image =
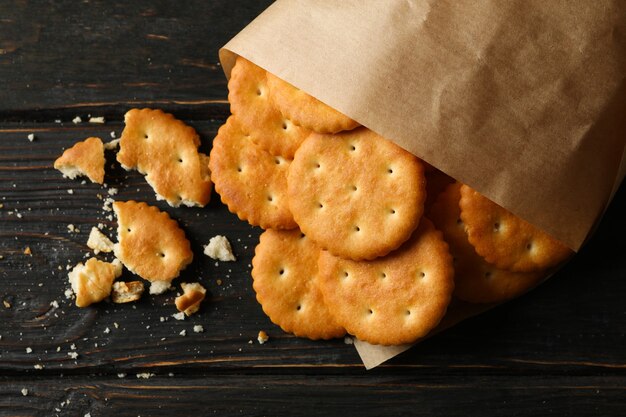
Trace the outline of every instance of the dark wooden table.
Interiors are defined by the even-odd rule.
[[[97,185],[64,179],[51,165],[64,148],[90,135],[110,139],[110,132],[122,133],[124,112],[133,107],[157,107],[173,113],[199,130],[207,153],[217,129],[228,115],[226,82],[217,59],[217,49],[266,7],[270,1],[32,1],[0,1],[0,286],[0,360],[0,415],[30,416],[270,415],[418,415],[423,416],[626,415],[626,189],[619,192],[594,237],[575,259],[548,282],[526,296],[463,323],[427,341],[373,371],[365,371],[353,346],[342,341],[314,342],[285,335],[263,315],[251,288],[250,261],[260,231],[231,216],[216,195],[206,209],[173,209],[155,200],[150,188],[139,174],[123,172],[110,154],[106,182],[119,190],[116,200],[139,199],[158,206],[180,220],[198,255],[181,280],[200,280],[211,293],[200,314],[181,322],[172,319],[174,294],[147,296],[133,306],[105,303],[79,310],[63,294],[68,285],[66,267],[84,259],[89,229],[98,222],[114,228],[97,196],[107,191]],[[201,254],[202,245],[216,233],[230,237],[239,261],[218,264]],[[72,123],[76,115],[88,120],[88,115],[106,117],[106,124]],[[255,341],[259,329],[268,331],[271,341],[261,346]],[[204,333],[193,333],[193,325],[203,325]],[[137,376],[143,373],[155,374],[146,380]],[[69,223],[80,231],[68,232]]]

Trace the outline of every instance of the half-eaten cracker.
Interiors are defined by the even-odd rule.
[[[113,284],[111,295],[111,300],[115,303],[126,303],[135,301],[140,299],[144,291],[144,285],[142,281],[132,281],[126,282],[118,281]]]
[[[85,307],[103,300],[110,295],[114,280],[120,276],[122,272],[122,264],[117,259],[110,263],[101,261],[95,258],[90,258],[85,264],[79,263],[69,272],[68,276],[72,289],[76,296],[75,302],[77,307]]]
[[[94,137],[89,137],[83,141],[78,142],[64,152],[54,163],[54,168],[62,172],[63,176],[74,180],[78,176],[87,176],[91,182],[101,184],[104,182],[105,168],[104,146],[100,138]]]
[[[125,127],[122,133],[117,159],[125,170],[136,169],[146,176],[146,180],[155,191],[158,200],[166,200],[173,208],[181,205],[202,207],[209,202],[212,188],[208,166],[208,156],[197,151],[201,141],[195,130],[170,114],[162,112],[161,110],[145,109],[132,109],[125,114]]]
[[[132,272],[149,281],[164,281],[168,283],[179,276],[181,270],[185,268],[193,259],[193,253],[189,242],[175,220],[171,219],[169,215],[155,207],[142,202],[130,201],[123,202],[117,201],[112,205],[118,220],[118,242],[114,247],[115,256]]]
[[[279,326],[285,331],[300,337],[307,337],[314,340],[340,337],[345,334],[345,328],[336,324],[324,301],[318,285],[317,263],[321,249],[297,229],[286,231],[269,230],[265,231],[260,237],[260,242],[256,248],[252,264],[253,287],[256,293],[256,298],[271,321]]]
[[[197,283],[180,283],[183,290],[183,294],[175,299],[175,304],[178,310],[182,312],[187,316],[190,316],[198,311],[201,303],[204,299],[206,294],[206,289],[201,284]]]

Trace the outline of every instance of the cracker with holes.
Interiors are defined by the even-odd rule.
[[[230,211],[238,215],[240,219],[248,221],[250,224],[264,228],[291,229],[297,226],[288,207],[287,196],[287,172],[290,162],[279,156],[274,156],[252,143],[242,129],[235,116],[231,116],[219,130],[217,135],[213,142],[213,146],[210,156],[210,167],[216,191],[221,196],[221,200],[227,205]]]
[[[77,143],[70,148],[64,151],[62,155],[54,162],[54,168],[62,172],[63,176],[74,180],[78,176],[86,176],[94,183],[103,184],[104,180],[105,168],[104,146],[100,138],[94,137],[90,137],[82,141]]]
[[[205,206],[209,201],[212,187],[208,166],[208,156],[198,151],[200,140],[195,130],[173,116],[159,110],[145,109],[132,109],[125,114],[125,127],[120,140],[120,148],[116,158],[125,170],[136,169],[145,176],[146,180],[155,191],[158,200],[165,200],[172,206],[177,207],[182,204],[188,206]]]
[[[297,223],[305,234],[324,249],[337,256],[356,260],[371,259],[384,255],[397,248],[408,239],[416,228],[422,215],[425,196],[425,182],[422,165],[416,157],[366,128],[359,128],[354,130],[333,135],[313,134],[302,144],[290,166],[288,176],[289,206]]]
[[[271,100],[284,116],[288,118],[298,125],[320,133],[336,133],[345,130],[350,130],[360,126],[357,122],[301,90],[286,82],[270,73],[267,73],[267,82],[269,86]]]
[[[336,257],[327,252],[322,252],[319,261],[320,286],[326,303],[337,323],[359,339],[373,344],[392,345],[409,343],[424,336],[438,324],[445,314],[454,288],[452,258],[448,251],[448,246],[429,220],[423,218],[419,227],[408,241],[397,250],[384,257],[368,262],[359,262]]]
[[[169,282],[179,276],[181,270],[185,268],[193,260],[193,253],[184,232],[170,216],[156,207],[150,206],[142,202],[129,201],[123,202],[117,201],[112,205],[118,220],[118,242],[114,247],[114,254],[130,271],[139,276],[158,285],[165,283],[165,289],[169,288]]]
[[[573,254],[571,250],[544,232],[499,206],[468,186],[464,184],[461,188],[460,208],[461,212],[461,219],[465,223],[469,241],[480,255],[488,262],[493,264],[499,268],[519,272],[525,272],[538,271],[558,265]]]
[[[336,323],[325,304],[318,285],[317,263],[321,249],[297,229],[288,231],[267,230],[260,237],[260,242],[256,248],[252,264],[253,287],[256,293],[257,300],[271,320],[285,331],[300,337],[307,337],[311,339],[327,339],[344,336],[345,332],[344,328]]]
[[[291,159],[297,149],[310,131],[294,124],[288,117],[284,117],[281,113],[271,102],[269,98],[269,90],[267,83],[266,71],[242,57],[238,57],[236,63],[231,72],[231,77],[228,84],[229,93],[228,97],[231,105],[231,113],[237,117],[246,133],[250,136],[252,141],[273,155],[278,155]]]
[[[119,260],[115,260],[111,263],[101,261],[95,258],[90,258],[85,264],[79,263],[69,272],[68,276],[72,289],[76,296],[75,304],[79,307],[85,307],[103,300],[111,294],[113,281],[121,275],[122,271],[122,265]]]
[[[461,219],[459,205],[461,184],[457,183],[448,186],[438,197],[429,211],[429,217],[437,228],[442,232],[454,259],[455,279],[455,297],[465,301],[475,303],[493,303],[502,302],[521,295],[539,283],[546,275],[544,271],[530,272],[513,272],[501,269],[487,262],[476,253],[473,246],[469,243],[464,224]]]

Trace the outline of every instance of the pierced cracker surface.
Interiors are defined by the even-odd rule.
[[[181,204],[189,206],[204,206],[209,202],[212,188],[208,166],[208,156],[198,152],[200,140],[195,130],[170,114],[165,113],[160,110],[144,109],[132,109],[125,114],[125,127],[120,140],[120,149],[117,155],[117,159],[125,169],[136,169],[146,176],[146,181],[152,186],[159,200],[165,200],[175,208]]]
[[[541,270],[557,265],[573,254],[571,250],[544,232],[499,206],[466,185],[462,185],[461,190],[461,198],[459,203],[461,210],[461,218],[465,224],[469,240],[478,254],[499,268],[519,272],[528,272]]]
[[[385,255],[408,239],[417,226],[422,215],[425,196],[425,181],[421,163],[416,157],[366,128],[361,128],[333,135],[313,134],[306,140],[296,154],[288,173],[289,206],[297,223],[305,234],[323,248],[338,256],[357,260],[374,258]]]
[[[236,118],[232,115],[219,130],[217,135],[213,142],[213,146],[210,156],[210,167],[216,191],[221,196],[221,200],[227,205],[230,211],[238,215],[240,219],[248,221],[250,224],[264,228],[291,229],[297,226],[288,207],[287,198],[287,181],[286,176],[290,161],[278,156],[273,156],[251,142],[248,137],[242,130]]]
[[[260,242],[256,248],[252,264],[253,287],[258,301],[271,320],[285,331],[300,337],[307,337],[311,339],[329,339],[343,336],[346,330],[337,325],[324,302],[318,283],[317,265],[320,249],[298,229],[288,231],[267,230],[260,237]]]
[[[149,281],[170,281],[178,276],[181,270],[185,268],[193,259],[193,253],[183,230],[179,228],[178,223],[156,207],[148,205],[142,202],[137,202],[131,201],[113,203],[113,208],[118,219],[118,241],[115,245],[114,253],[117,258],[132,272]]]
[[[320,133],[336,133],[345,130],[350,130],[360,126],[357,122],[340,112],[336,110],[310,95],[270,73],[267,73],[267,80],[270,90],[270,96],[273,103],[280,111],[283,115],[291,120],[298,125]]]
[[[442,232],[446,241],[449,245],[454,261],[455,277],[455,296],[462,300],[474,303],[491,303],[502,302],[520,295],[537,285],[546,275],[545,271],[531,272],[513,272],[501,269],[487,262],[476,253],[473,246],[469,243],[464,224],[460,217],[461,212],[459,206],[461,184],[457,183],[448,186],[445,191],[440,194],[430,210],[428,218],[432,220],[436,228]]]
[[[426,335],[444,316],[454,288],[452,259],[448,251],[448,246],[429,220],[422,219],[420,226],[409,240],[399,249],[382,258],[367,262],[352,261],[333,256],[328,252],[322,252],[319,262],[320,285],[326,304],[338,323],[359,339],[374,344],[392,345],[408,343]]]
[[[76,176],[83,175],[87,176],[91,182],[102,184],[104,181],[105,168],[104,146],[100,138],[94,137],[90,137],[82,141],[77,143],[70,148],[64,151],[62,155],[54,162],[54,168],[61,171],[67,177],[74,179]]]
[[[231,105],[231,112],[241,123],[242,127],[250,137],[252,141],[273,155],[278,155],[291,159],[297,149],[310,131],[293,123],[288,117],[283,116],[270,100],[270,93],[267,84],[266,71],[242,57],[238,57],[236,63],[231,72],[231,77],[228,84],[229,93],[228,98]]]

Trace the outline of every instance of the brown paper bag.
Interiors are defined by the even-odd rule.
[[[241,55],[337,109],[513,212],[561,240],[575,251],[579,249],[602,214],[626,173],[626,82],[626,8],[621,0],[412,0],[365,1],[361,0],[278,0],[219,51],[227,77],[234,63],[235,54]],[[356,346],[367,367],[373,367],[407,348],[370,346],[359,342]],[[489,306],[475,306],[451,311],[439,328],[444,328]]]

